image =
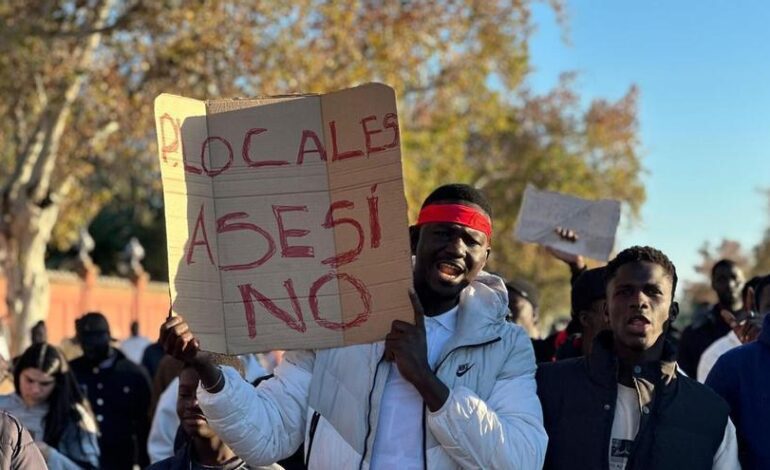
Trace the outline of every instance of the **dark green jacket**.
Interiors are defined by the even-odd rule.
[[[678,373],[671,349],[667,347],[664,352],[664,360],[635,367],[631,374],[639,396],[642,409],[639,431],[633,445],[626,470],[684,470],[711,469],[714,457],[724,437],[729,409],[725,401],[704,385]],[[613,352],[611,332],[607,331],[597,337],[590,357],[571,359],[540,365],[537,374],[538,391],[544,414],[544,423],[549,439],[544,469],[608,469],[609,446],[616,402],[619,364]]]

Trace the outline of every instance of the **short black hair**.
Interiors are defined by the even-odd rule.
[[[663,252],[652,247],[646,246],[633,246],[622,251],[612,260],[606,265],[605,282],[607,285],[615,276],[620,267],[626,264],[640,262],[648,262],[661,266],[664,270],[672,279],[672,300],[674,299],[678,280],[675,266]]]
[[[712,266],[711,273],[712,280],[718,268],[726,268],[731,269],[738,266],[733,260],[727,259],[721,259]]]
[[[578,276],[572,286],[571,295],[571,314],[572,318],[577,318],[580,312],[589,310],[593,302],[597,300],[601,300],[606,298],[605,280],[606,272],[606,267],[597,267],[597,268],[586,270]]]
[[[770,275],[766,275],[761,277],[754,288],[754,294],[755,308],[759,309],[759,306],[761,298],[762,291],[770,286]],[[758,312],[761,313],[766,313],[764,312]]]
[[[753,289],[756,293],[756,288],[759,282],[762,280],[763,276],[754,276],[745,283],[741,291],[741,299],[745,300],[748,293],[749,289]]]
[[[462,201],[474,204],[482,208],[491,219],[492,217],[492,211],[490,203],[487,199],[478,189],[466,184],[453,183],[440,186],[433,191],[425,200],[421,206],[424,207],[433,203],[441,201]]]
[[[533,309],[537,310],[539,306],[539,293],[536,286],[525,279],[517,278],[505,283],[506,288],[509,294],[509,299],[513,293],[527,300],[532,305]]]

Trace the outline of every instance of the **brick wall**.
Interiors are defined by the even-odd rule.
[[[119,340],[125,339],[130,333],[130,322],[135,319],[139,322],[141,334],[153,340],[157,338],[159,327],[167,316],[169,307],[169,295],[168,284],[141,280],[137,284],[122,278],[99,276],[86,281],[74,273],[54,271],[50,271],[50,303],[49,314],[46,320],[49,343],[59,344],[63,338],[75,336],[74,320],[87,311],[99,311],[106,316],[110,324],[112,336]],[[5,298],[6,283],[4,278],[0,278],[0,298]],[[4,302],[0,302],[1,316],[7,319],[7,309]]]

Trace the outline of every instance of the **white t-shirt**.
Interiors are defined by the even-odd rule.
[[[611,434],[609,450],[609,470],[624,470],[634,441],[639,428],[641,411],[637,392],[635,388],[625,386],[618,383],[617,398]]]
[[[609,448],[609,470],[625,470],[632,445],[639,428],[641,412],[641,406],[636,389],[618,384],[618,392]],[[735,427],[730,419],[728,419],[723,439],[713,459],[712,470],[735,470],[741,468],[738,459],[738,451]]]
[[[374,442],[370,469],[375,470],[382,469],[423,470],[422,442],[423,412],[424,401],[414,386],[403,378],[394,362],[390,369],[380,406],[376,437]],[[439,356],[445,344],[454,334],[458,307],[456,307],[442,314],[432,317],[425,317],[426,338],[429,364],[434,369],[438,364]]]
[[[136,364],[142,365],[141,364],[144,351],[152,342],[144,336],[131,336],[123,341],[120,345],[120,349],[126,356],[129,359]]]
[[[710,345],[702,354],[697,369],[697,380],[701,383],[705,383],[707,376],[721,355],[734,348],[742,345],[735,332],[731,331],[728,334],[720,338]]]

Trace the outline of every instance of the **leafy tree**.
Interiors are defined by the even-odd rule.
[[[300,92],[322,92],[371,81],[383,81],[398,90],[408,196],[413,207],[434,185],[452,180],[474,182],[487,188],[505,216],[498,231],[503,248],[527,173],[542,187],[623,199],[633,216],[645,197],[639,183],[634,89],[617,103],[598,101],[581,113],[575,95],[566,84],[545,97],[529,96],[521,87],[529,68],[527,43],[532,27],[529,2],[456,0],[440,2],[396,2],[299,0],[291,2],[236,0],[185,2],[178,0],[8,0],[0,5],[0,113],[10,118],[0,122],[0,157],[5,163],[0,235],[4,250],[3,266],[9,281],[8,304],[19,339],[34,321],[46,316],[47,284],[43,261],[46,243],[64,251],[77,239],[77,233],[109,202],[110,210],[141,226],[158,222],[161,197],[154,135],[153,98],[163,91],[200,98]],[[505,247],[496,263],[506,273],[536,274],[539,282],[551,282],[550,269],[540,267],[535,247],[515,247],[508,255]],[[514,163],[529,172],[496,174]],[[486,138],[498,152],[485,162]],[[563,21],[562,2],[551,0],[552,7]]]

